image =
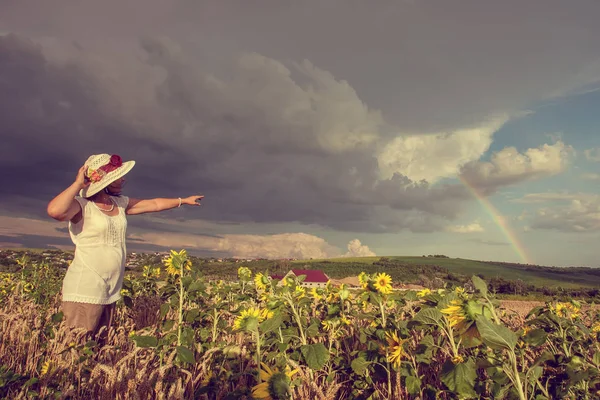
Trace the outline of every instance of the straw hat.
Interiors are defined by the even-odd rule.
[[[107,187],[113,182],[127,174],[135,165],[135,161],[131,161],[123,162],[120,156],[116,155],[102,154],[90,156],[87,160],[84,165],[88,167],[86,172],[86,176],[92,183],[80,191],[80,196],[86,198],[90,197]]]

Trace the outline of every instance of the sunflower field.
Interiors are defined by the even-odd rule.
[[[139,275],[126,277],[113,328],[92,339],[85,332],[65,327],[60,309],[60,287],[64,269],[20,260],[21,271],[0,274],[0,398],[139,399],[508,399],[591,399],[600,397],[600,325],[597,308],[574,300],[566,302],[553,301],[531,310],[525,318],[500,307],[483,280],[474,276],[468,290],[462,287],[416,291],[396,291],[387,273],[359,274],[360,288],[328,284],[321,287],[305,287],[302,276],[273,281],[266,272],[239,267],[237,282],[206,281],[184,251],[172,251],[162,266],[145,266]]]

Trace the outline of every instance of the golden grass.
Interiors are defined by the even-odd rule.
[[[87,357],[84,350],[88,337],[83,330],[68,329],[64,324],[53,323],[50,316],[59,311],[60,300],[58,295],[51,308],[44,310],[31,302],[13,296],[0,309],[0,363],[14,373],[38,379],[35,388],[41,398],[48,398],[60,391],[60,398],[83,399],[124,399],[181,398],[193,388],[192,381],[201,379],[207,373],[200,362],[198,370],[182,372],[181,368],[174,368],[173,360],[175,352],[169,354],[163,367],[153,350],[136,348],[128,335],[134,326],[134,320],[130,314],[136,316],[147,314],[147,310],[134,310],[129,314],[123,307],[117,309],[116,329],[110,329],[106,345],[91,349]],[[31,388],[19,387],[19,392],[8,392],[8,398],[25,398]],[[148,323],[149,316],[140,319]],[[44,365],[47,371],[41,371]]]
[[[133,309],[118,306],[115,317],[115,328],[111,328],[107,335],[106,344],[90,347],[89,338],[84,330],[70,329],[63,324],[52,322],[52,315],[60,311],[60,296],[56,296],[49,308],[44,309],[30,301],[15,295],[0,307],[0,364],[16,374],[24,375],[26,379],[34,378],[38,381],[29,387],[22,384],[16,385],[5,394],[7,398],[29,398],[28,391],[35,390],[40,398],[101,399],[176,399],[187,398],[208,399],[207,394],[195,395],[196,390],[205,385],[214,374],[215,360],[221,349],[213,348],[201,352],[201,357],[194,366],[182,367],[176,360],[176,352],[173,347],[160,359],[155,350],[136,347],[129,335],[133,330],[156,324],[159,305],[158,299],[146,298],[136,299]],[[240,347],[240,363],[246,363],[247,372],[227,382],[219,382],[210,398],[222,399],[237,388],[250,386],[254,383],[249,355],[243,336],[220,333],[218,339]],[[341,384],[336,382],[327,382],[325,375],[295,388],[294,399],[335,399]],[[308,376],[309,370],[305,367],[300,367],[301,375]]]

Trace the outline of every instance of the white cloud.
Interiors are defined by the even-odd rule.
[[[532,220],[531,229],[539,229],[554,230],[566,232],[578,232],[580,233],[600,231],[600,195],[589,195],[578,199],[572,199],[565,205],[543,208],[538,210]]]
[[[600,162],[600,148],[592,148],[584,150],[584,154],[587,160],[595,162]]]
[[[368,246],[361,244],[360,240],[354,239],[349,242],[347,247],[349,251],[342,257],[365,257],[376,256],[375,252],[371,251]]]
[[[481,226],[479,222],[474,222],[468,225],[456,225],[447,227],[447,231],[455,233],[471,233],[484,232],[484,228]]]
[[[492,155],[490,162],[475,161],[466,165],[462,172],[462,177],[472,185],[486,192],[492,192],[500,187],[559,174],[565,170],[574,151],[572,147],[561,141],[551,144],[545,144],[537,148],[529,148],[523,154],[513,147],[508,147]]]
[[[469,162],[479,159],[489,148],[492,142],[493,134],[508,120],[508,116],[502,116],[477,127],[433,134],[424,134],[402,135],[390,141],[377,155],[381,178],[387,179],[395,173],[399,173],[415,181],[425,180],[431,183],[435,182],[442,178],[456,176],[462,167]]]
[[[344,254],[336,247],[330,244],[324,239],[317,236],[303,233],[286,233],[270,235],[228,234],[216,237],[212,236],[197,235],[186,233],[170,233],[166,235],[154,232],[130,234],[130,238],[139,243],[155,245],[171,248],[184,248],[205,251],[224,253],[232,257],[245,258],[266,258],[271,259],[290,258],[307,259],[311,258],[356,257],[375,256],[375,253],[357,239],[350,241],[348,245],[348,252]]]
[[[251,235],[227,235],[223,238],[218,240],[216,246],[211,250],[222,251],[228,253],[235,257],[257,257],[273,259],[276,258],[297,258],[301,259],[316,258],[326,258],[333,257],[339,254],[339,250],[325,241],[324,239],[312,235],[301,233],[284,233],[280,234],[265,236]]]

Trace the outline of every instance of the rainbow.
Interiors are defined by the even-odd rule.
[[[492,218],[495,223],[509,242],[523,264],[532,264],[530,257],[528,255],[526,250],[516,234],[507,222],[506,219],[490,201],[465,179],[459,175],[460,180],[479,202]]]

